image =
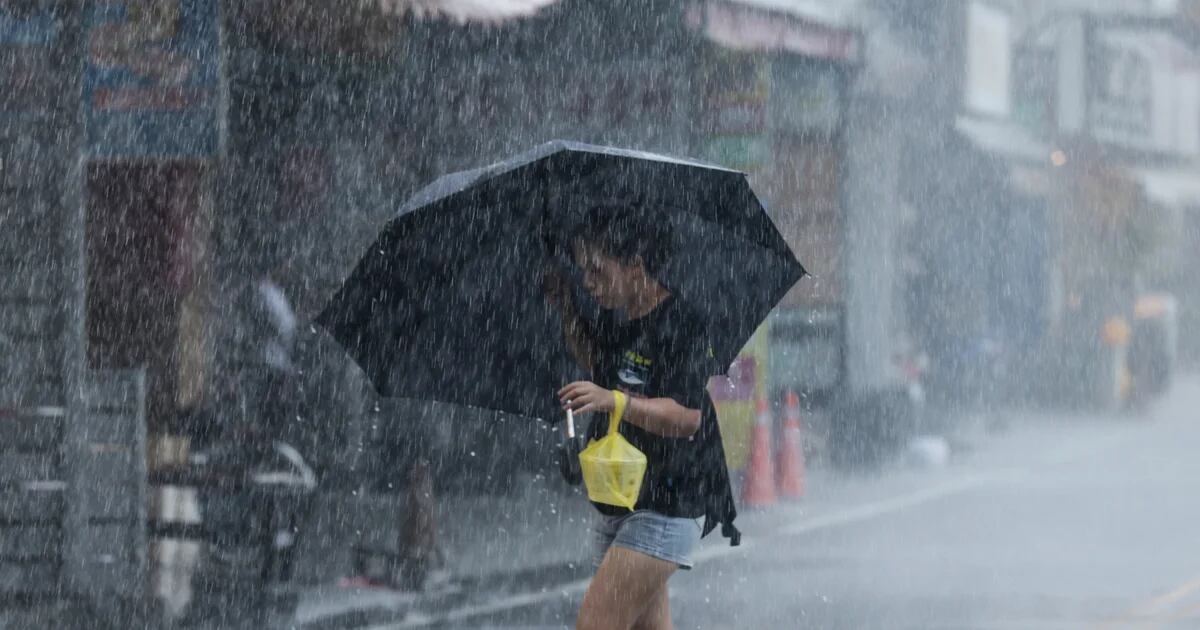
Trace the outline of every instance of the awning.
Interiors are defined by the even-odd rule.
[[[558,0],[361,0],[366,4],[373,4],[386,14],[403,15],[411,13],[419,17],[443,17],[462,22],[476,21],[497,22],[514,18],[526,17],[534,14],[543,8],[556,2]]]
[[[223,10],[230,11],[229,19],[279,42],[309,50],[342,55],[350,54],[381,57],[391,54],[404,36],[409,17],[452,20],[461,23],[474,22],[495,23],[531,16],[558,0],[241,0],[222,4]]]
[[[1200,209],[1200,165],[1189,169],[1137,169],[1136,172],[1147,198],[1152,201],[1169,207],[1181,209]]]
[[[788,15],[831,27],[851,30],[855,28],[859,17],[862,3],[856,0],[726,0],[731,4],[738,4]]]
[[[811,57],[843,62],[859,62],[861,54],[861,37],[855,21],[859,9],[857,1],[833,2],[820,2],[816,0],[699,0],[688,7],[687,18],[689,25],[717,44],[731,49],[750,51],[784,51]]]
[[[1032,136],[1027,130],[1016,124],[1010,122],[964,116],[960,116],[955,123],[956,130],[981,149],[1005,158],[1037,164],[1048,164],[1054,148],[1043,141]]]

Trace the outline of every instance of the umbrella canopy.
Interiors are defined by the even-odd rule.
[[[554,394],[561,385],[580,376],[562,340],[560,314],[542,295],[543,272],[552,265],[571,267],[561,243],[594,202],[641,204],[669,223],[674,253],[658,280],[705,319],[718,361],[727,367],[772,307],[805,272],[775,228],[742,173],[697,162],[648,153],[555,140],[485,168],[445,175],[415,194],[386,226],[317,319],[367,374],[381,395],[443,401],[556,420],[561,412]],[[597,308],[580,290],[576,301]]]

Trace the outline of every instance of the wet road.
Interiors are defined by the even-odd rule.
[[[672,578],[672,602],[677,628],[984,628],[1200,628],[1200,416],[1200,379],[1188,379],[1164,402],[1140,417],[1027,417],[1015,422],[1010,430],[978,439],[974,450],[941,470],[899,469],[871,479],[810,479],[810,496],[802,502],[743,517],[746,544],[734,550],[706,539],[698,568]],[[415,620],[376,628],[569,628],[585,583],[573,582],[543,591],[502,597],[451,613],[439,623]]]

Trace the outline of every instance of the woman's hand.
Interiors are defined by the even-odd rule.
[[[629,397],[621,420],[654,434],[671,438],[685,438],[695,435],[701,425],[702,415],[700,410],[688,408],[670,398],[656,398],[652,399]],[[575,413],[610,412],[617,406],[614,392],[587,381],[578,381],[563,387],[558,393],[563,409],[572,409]]]
[[[558,395],[564,409],[572,409],[575,413],[584,414],[594,412],[610,412],[615,408],[616,400],[613,391],[601,387],[591,382],[585,381],[579,381],[570,384],[559,390]]]

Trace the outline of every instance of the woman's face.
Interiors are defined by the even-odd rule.
[[[574,248],[575,260],[583,272],[583,286],[603,308],[609,309],[624,308],[631,304],[645,283],[645,273],[641,264],[624,264],[619,259],[609,256],[598,248],[582,241],[576,241]]]

